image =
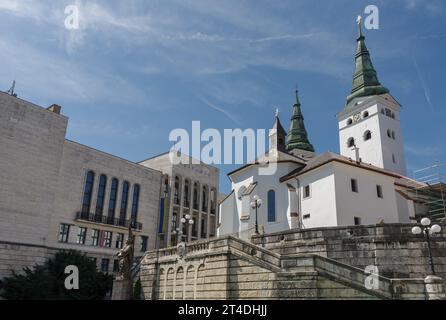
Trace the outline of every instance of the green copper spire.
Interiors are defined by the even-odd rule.
[[[362,31],[362,19],[359,15],[358,20],[359,36],[357,39],[357,46],[355,58],[356,63],[355,66],[355,72],[353,78],[353,85],[351,93],[347,98],[347,104],[357,97],[362,97],[389,93],[389,90],[381,85],[379,81],[371,60],[370,55],[365,43],[365,38]]]
[[[298,95],[298,91],[296,89],[296,101],[293,107],[293,115],[292,115],[290,128],[287,137],[286,150],[291,151],[295,149],[303,150],[311,152],[314,152],[314,148],[311,143],[310,145],[304,123],[304,119],[301,110],[301,105],[299,101]]]

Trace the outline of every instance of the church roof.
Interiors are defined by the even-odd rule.
[[[363,34],[361,21],[360,18],[358,22],[359,30],[359,36],[357,39],[357,45],[355,59],[355,69],[351,94],[347,98],[346,107],[349,107],[352,100],[357,97],[362,97],[387,93],[389,93],[388,89],[381,85],[378,79],[377,73],[374,67],[368,50],[365,43],[365,37]]]
[[[253,161],[243,166],[242,166],[235,170],[228,173],[227,176],[230,176],[247,168],[256,165],[257,165],[274,162],[272,163],[287,163],[285,162],[293,163],[301,165],[305,165],[306,164],[306,160],[297,156],[296,156],[277,150],[277,156],[276,156],[269,158],[269,153],[265,153],[265,154],[257,158]]]
[[[277,134],[280,135],[286,136],[286,132],[281,123],[279,118],[278,113],[277,113],[275,117],[275,121],[273,126],[272,129],[276,129],[277,130]]]
[[[397,178],[401,178],[402,176],[394,172],[377,167],[363,162],[359,162],[354,160],[332,152],[328,151],[314,158],[307,162],[305,166],[298,168],[294,170],[288,174],[280,178],[280,182],[284,182],[289,180],[293,178],[316,169],[324,165],[334,161],[357,167],[387,175]]]
[[[305,128],[303,115],[301,111],[301,105],[299,101],[298,95],[298,91],[296,89],[296,101],[293,107],[293,115],[292,113],[290,128],[287,137],[286,150],[291,151],[295,149],[303,150],[311,152],[314,152],[314,146],[309,142],[307,132]]]

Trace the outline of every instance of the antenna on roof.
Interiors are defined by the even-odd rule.
[[[16,81],[14,80],[11,87],[7,92],[8,94],[12,96],[17,97],[17,94],[15,92],[15,87]]]

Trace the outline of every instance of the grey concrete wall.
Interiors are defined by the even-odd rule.
[[[301,254],[314,253],[350,265],[364,269],[366,266],[373,265],[379,268],[380,275],[391,278],[423,278],[432,273],[430,267],[427,243],[422,235],[416,236],[411,233],[412,224],[387,224],[381,225],[342,227],[300,230],[292,230],[275,234],[271,234],[260,237],[254,238],[253,242],[278,254]],[[432,253],[436,271],[440,277],[446,278],[446,226],[444,224],[440,234],[432,236]]]
[[[49,241],[48,237],[50,217],[54,213],[53,207],[57,189],[57,184],[67,123],[67,118],[25,101],[0,92],[0,240],[46,245]]]

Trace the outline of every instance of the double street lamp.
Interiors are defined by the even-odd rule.
[[[431,225],[431,221],[429,218],[425,217],[420,221],[421,225],[422,226],[416,226],[412,228],[412,233],[415,235],[420,235],[418,234],[424,233],[428,246],[429,262],[431,267],[432,273],[435,277],[436,273],[435,272],[433,259],[431,249],[431,237],[429,237],[433,234],[440,233],[442,229],[438,224]]]
[[[250,203],[251,207],[251,208],[255,209],[255,234],[258,235],[259,235],[258,224],[258,208],[262,205],[263,201],[256,195],[255,195],[252,200],[254,200]]]
[[[185,242],[189,241],[188,240],[189,232],[189,225],[191,228],[194,223],[194,221],[191,216],[192,215],[186,214],[181,220],[181,222],[183,225],[186,224],[186,238]]]

